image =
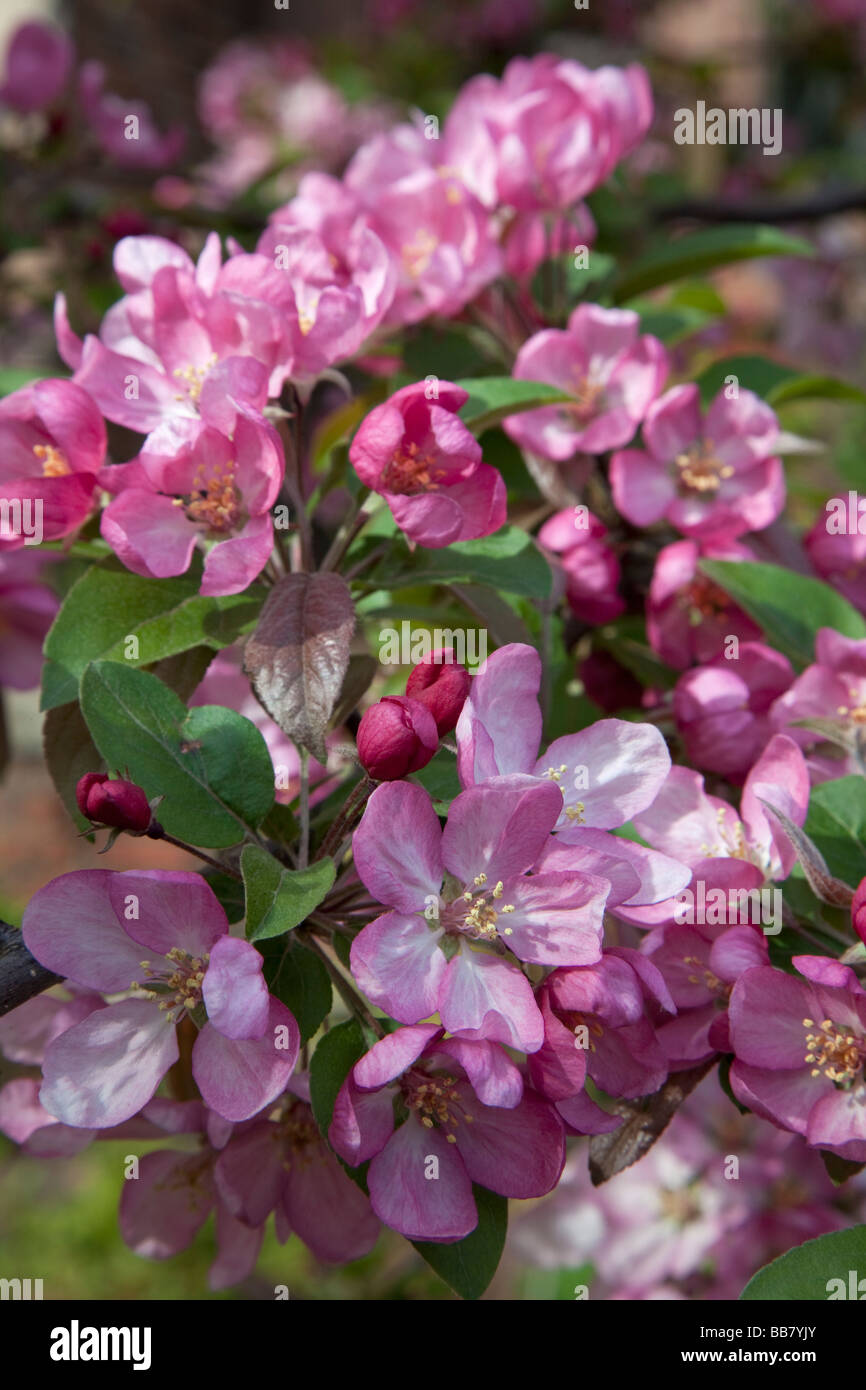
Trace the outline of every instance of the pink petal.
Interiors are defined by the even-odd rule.
[[[446,1030],[467,1037],[498,1041],[526,1052],[534,1052],[541,1046],[544,1034],[542,1019],[528,980],[517,968],[491,956],[464,948],[449,964],[440,998],[440,1016]]]
[[[489,889],[497,882],[525,872],[534,864],[560,813],[563,799],[556,783],[518,774],[495,778],[462,792],[452,803],[442,839],[442,855],[446,869],[470,889],[477,875],[486,872]]]
[[[284,1089],[294,1068],[300,1046],[300,1034],[292,1014],[278,1000],[270,998],[267,1029],[261,1038],[250,1040],[232,1040],[223,1036],[212,1024],[206,1024],[195,1041],[192,1056],[192,1071],[205,1103],[225,1118],[236,1122],[247,1119],[275,1099]],[[282,1046],[284,1038],[289,1045]]]
[[[234,1040],[261,1038],[267,1026],[269,1013],[268,991],[262,974],[263,956],[249,943],[225,934],[213,945],[202,987],[202,993],[209,1020],[223,1036]]]
[[[382,1152],[373,1158],[367,1175],[372,1208],[382,1222],[412,1240],[452,1241],[462,1239],[476,1227],[478,1220],[470,1180],[460,1157],[438,1129],[424,1129],[413,1116],[394,1134]],[[424,1171],[434,1171],[427,1161],[431,1157],[438,1159],[438,1178],[426,1179]]]
[[[422,787],[407,782],[399,781],[379,785],[371,796],[353,840],[353,856],[358,875],[373,897],[385,905],[405,913],[423,910],[429,896],[438,897],[442,881],[441,828],[428,793]]]
[[[403,1023],[414,1024],[434,1013],[438,1006],[439,986],[447,967],[447,961],[438,944],[443,930],[419,915],[406,916],[390,912],[366,926],[353,941],[351,951],[351,969],[356,982],[371,1002],[383,1008],[392,1017]]]

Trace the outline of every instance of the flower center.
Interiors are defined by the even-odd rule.
[[[139,962],[148,979],[147,983],[132,982],[129,988],[141,991],[159,1000],[157,1007],[168,1014],[176,1024],[185,1013],[191,1012],[202,1002],[202,986],[209,958],[208,952],[201,957],[194,957],[181,948],[175,947],[166,952],[166,957],[175,967],[171,973],[152,969],[150,961]]]
[[[825,1019],[819,1024],[808,1018],[802,1020],[806,1033],[807,1051],[803,1060],[812,1064],[811,1076],[815,1077],[823,1074],[841,1089],[849,1090],[862,1074],[866,1060],[866,1038],[856,1036],[849,1028],[835,1024],[831,1019]]]
[[[234,481],[236,465],[228,460],[221,471],[217,464],[209,478],[205,480],[204,466],[199,466],[193,480],[193,493],[190,501],[186,506],[187,517],[194,522],[205,525],[210,531],[223,534],[233,531],[241,516],[240,495]]]
[[[214,353],[210,356],[205,365],[200,367],[189,364],[179,368],[175,368],[172,374],[184,387],[186,391],[175,395],[176,400],[182,401],[185,397],[194,402],[198,401],[205,378],[218,361],[218,355]]]
[[[42,462],[42,476],[47,477],[57,477],[69,475],[72,471],[64,455],[55,445],[35,445],[32,452]]]
[[[722,481],[732,476],[734,471],[731,466],[722,464],[718,459],[710,442],[703,440],[676,456],[675,463],[679,473],[679,482],[682,489],[700,493],[717,492]]]
[[[599,410],[604,392],[604,383],[593,379],[591,375],[578,372],[577,376],[576,385],[572,393],[575,401],[567,406],[567,412],[581,424],[587,424]]]
[[[582,801],[563,805],[563,813],[568,820],[578,825],[585,825],[585,805]],[[568,770],[568,764],[562,764],[558,768],[552,766],[545,770],[544,776],[553,781],[562,788],[562,777]],[[565,799],[565,792],[562,793]]]
[[[402,495],[410,495],[418,492],[434,490],[439,486],[438,480],[444,476],[444,470],[437,467],[434,456],[428,453],[422,453],[417,443],[410,443],[403,448],[398,449],[383,470],[381,484],[385,490]]]
[[[725,1002],[729,999],[733,986],[724,982],[708,967],[703,964],[697,956],[683,956],[683,965],[697,967],[698,973],[688,975],[689,984],[703,984],[709,992]]]
[[[414,1111],[426,1129],[439,1128],[444,1130],[448,1143],[456,1143],[456,1136],[453,1131],[462,1121],[467,1124],[473,1123],[473,1116],[466,1109],[456,1085],[456,1078],[447,1074],[430,1075],[415,1068],[403,1077],[401,1087],[408,1110]]]
[[[596,1052],[596,1045],[591,1036],[600,1039],[604,1034],[604,1028],[596,1016],[592,1015],[586,1015],[579,1011],[567,1011],[558,1015],[562,1023],[575,1034],[575,1048],[585,1048],[592,1052]]]
[[[446,914],[450,921],[450,929],[476,940],[497,941],[500,933],[506,937],[512,935],[512,929],[507,926],[501,929],[497,925],[499,916],[510,914],[515,910],[512,904],[499,904],[504,890],[503,882],[499,881],[491,888],[487,889],[487,875],[483,872],[475,876],[473,885],[477,892],[467,889],[451,906],[451,912]],[[449,924],[446,920],[446,930]]]
[[[855,688],[851,688],[848,693],[853,702],[862,699],[859,704],[855,703],[850,706],[837,706],[838,715],[858,725],[866,724],[866,702],[863,701],[859,691]]]
[[[727,611],[729,604],[729,598],[718,586],[708,579],[700,576],[695,578],[681,596],[681,602],[688,611],[690,626],[699,626],[705,619],[717,616]]]
[[[438,240],[429,230],[421,228],[417,232],[412,241],[404,244],[401,249],[402,262],[408,274],[412,279],[416,279],[427,270],[438,244]]]
[[[718,827],[719,841],[714,845],[703,843],[700,847],[703,857],[730,857],[751,863],[763,871],[769,866],[761,860],[759,854],[746,841],[745,829],[742,822],[738,819],[730,829],[725,824],[727,813],[724,808],[719,807],[716,812]]]

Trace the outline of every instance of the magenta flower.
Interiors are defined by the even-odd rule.
[[[536,1089],[553,1101],[566,1124],[578,1133],[603,1133],[617,1128],[622,1119],[601,1109],[584,1090],[587,1076],[607,1095],[630,1098],[656,1092],[666,1079],[668,1068],[650,1016],[655,1020],[676,1010],[659,969],[637,952],[627,948],[607,948],[598,963],[574,969],[556,969],[539,989],[539,1002],[545,1025],[544,1045],[529,1058],[529,1074]]]
[[[857,734],[866,720],[866,640],[848,638],[831,628],[821,628],[815,640],[815,662],[805,670],[773,704],[770,717],[773,727],[781,729],[803,747],[809,749],[822,740],[822,734],[795,726],[796,721],[810,719],[829,719],[838,723],[840,730]],[[813,753],[808,759],[813,780],[823,780],[859,770],[852,758],[826,757]]]
[[[559,816],[562,800],[558,787],[522,775],[494,779],[463,793],[453,801],[443,832],[427,791],[413,783],[392,782],[375,789],[352,843],[356,870],[372,896],[392,910],[363,928],[352,944],[351,970],[366,995],[400,1022],[414,1024],[438,1012],[447,1030],[467,1037],[497,1040],[529,1052],[542,1042],[541,1020],[528,978],[507,957],[549,965],[593,962],[599,958],[607,881],[587,873],[529,873]]]
[[[462,388],[440,380],[432,397],[427,396],[430,387],[423,382],[404,387],[366,416],[352,442],[348,456],[363,483],[384,497],[406,538],[428,548],[441,548],[456,541],[475,539],[496,532],[506,521],[506,489],[498,470],[482,462],[481,447],[456,414],[469,397]]]
[[[206,419],[169,421],[153,431],[145,443],[132,473],[123,475],[120,491],[101,515],[101,533],[124,564],[136,574],[161,578],[186,572],[197,544],[207,549],[201,591],[205,596],[243,592],[263,569],[274,547],[273,526],[269,510],[278,495],[285,467],[281,443],[272,426],[249,407],[237,403],[233,427],[225,432]],[[111,469],[103,477],[111,485]]]
[[[455,171],[488,209],[506,205],[522,210],[566,210],[603,182],[617,164],[645,135],[652,117],[652,99],[646,72],[636,64],[624,69],[602,67],[592,71],[571,60],[562,60],[552,54],[541,54],[531,59],[515,58],[508,64],[501,80],[482,73],[463,85],[445,125],[443,162]]]
[[[262,975],[262,958],[252,945],[229,936],[226,915],[207,884],[196,873],[154,871],[118,873],[86,869],[60,876],[37,892],[24,913],[23,940],[40,963],[86,988],[108,994],[131,992],[127,998],[89,1016],[52,1041],[45,1052],[41,1101],[47,1110],[68,1125],[93,1128],[119,1124],[144,1107],[179,1054],[175,1024],[189,1014],[201,1027],[192,1052],[192,1071],[205,1103],[230,1121],[249,1118],[281,1092],[291,1075],[300,1045],[295,1019],[279,1001],[269,996]]]
[[[7,51],[5,79],[0,87],[0,103],[22,114],[46,110],[56,101],[66,84],[74,61],[74,45],[64,33],[53,26],[37,22],[28,22],[17,27],[11,37]]]
[[[708,662],[722,655],[726,638],[734,634],[743,643],[759,640],[761,631],[727,594],[698,570],[700,558],[729,559],[753,559],[745,546],[733,543],[720,549],[684,539],[664,547],[658,554],[647,601],[647,636],[650,644],[668,665],[678,669]]]
[[[514,213],[503,231],[503,255],[505,273],[520,283],[528,283],[543,260],[574,255],[575,247],[583,246],[589,248],[594,243],[597,233],[595,222],[586,204],[580,202],[572,209],[552,219],[537,212]]]
[[[831,532],[828,528],[828,516],[824,513],[804,538],[804,544],[810,559],[818,576],[833,586],[861,612],[866,612],[866,533],[844,531],[839,533]]]
[[[531,1091],[524,1092],[521,1074],[497,1043],[444,1038],[437,1024],[400,1029],[380,1041],[356,1064],[337,1096],[329,1137],[333,1149],[352,1167],[371,1159],[367,1177],[372,1208],[381,1221],[411,1239],[447,1242],[462,1239],[476,1227],[478,1218],[472,1191],[473,1181],[506,1197],[525,1198],[544,1195],[556,1185],[565,1162],[564,1126],[552,1106]]]
[[[47,552],[26,549],[0,553],[0,686],[24,690],[37,686],[41,679],[43,642],[60,606],[59,598],[48,585],[39,580],[48,558]]]
[[[114,248],[114,270],[126,293],[104,316],[98,337],[89,336],[82,342],[69,327],[64,297],[58,296],[54,322],[61,357],[75,372],[74,379],[89,393],[107,418],[143,434],[177,418],[197,419],[200,412],[225,431],[234,416],[233,400],[263,408],[269,394],[278,396],[288,372],[293,299],[289,278],[263,256],[236,255],[222,265],[219,238],[211,233],[195,266],[178,244],[158,237],[124,237]]]
[[[763,800],[776,807],[798,826],[805,822],[809,798],[809,776],[802,752],[790,738],[779,734],[771,739],[745,780],[739,817],[730,803],[706,794],[701,774],[681,766],[672,766],[667,780],[651,806],[633,818],[635,829],[653,848],[676,856],[693,870],[692,889],[702,880],[708,887],[761,888],[765,883],[786,878],[796,861],[796,853],[778,823],[764,812]],[[642,925],[653,925],[674,919],[675,905],[673,898],[654,907],[634,909],[617,906],[617,914]],[[735,877],[730,880],[725,864],[733,860]]]
[[[702,422],[697,385],[674,386],[650,406],[643,424],[644,450],[626,450],[613,455],[610,477],[616,507],[635,526],[648,526],[665,519],[689,537],[724,544],[746,531],[764,529],[778,516],[784,504],[785,488],[781,460],[773,455],[778,437],[778,426],[774,412],[751,392],[743,389],[734,400],[719,392]]]
[[[501,257],[488,213],[421,132],[410,125],[401,125],[370,140],[357,151],[344,174],[344,186],[357,200],[358,211],[392,254],[398,273],[396,293],[385,320],[393,324],[413,323],[433,313],[443,317],[454,316],[500,273]]]
[[[578,618],[593,625],[611,622],[625,610],[625,603],[617,591],[620,578],[620,567],[615,552],[606,540],[608,532],[602,522],[583,508],[562,510],[548,519],[538,532],[538,541],[543,547],[561,556],[560,561],[565,578],[565,592],[570,607]]]
[[[252,1228],[263,1227],[270,1212],[274,1212],[278,1238],[282,1243],[294,1232],[320,1261],[342,1263],[361,1258],[374,1247],[381,1227],[367,1197],[346,1173],[320,1135],[309,1102],[309,1085],[301,1075],[291,1081],[289,1090],[268,1111],[235,1130],[217,1159],[214,1172],[217,1192],[232,1216]]]
[[[106,437],[103,419],[90,396],[71,381],[50,379],[38,381],[10,394],[0,401],[0,499],[9,503],[10,527],[0,527],[0,550],[16,549],[30,543],[52,540],[68,535],[82,525],[94,508],[94,492],[105,457]]]
[[[607,879],[612,885],[607,904],[652,904],[666,899],[687,884],[690,874],[680,861],[608,833],[650,805],[662,787],[670,769],[670,754],[657,728],[617,719],[600,721],[578,733],[557,739],[538,757],[543,722],[538,701],[542,664],[535,649],[522,644],[509,644],[494,652],[480,667],[457,725],[458,772],[464,788],[507,774],[530,776],[543,786],[552,781],[562,794],[560,814],[536,867],[559,872],[581,871]]]
[[[160,134],[149,106],[145,102],[122,97],[105,91],[105,68],[100,62],[88,61],[81,67],[78,78],[78,97],[82,113],[102,153],[124,168],[158,169],[175,163],[183,150],[186,137],[182,127],[176,126],[164,135]]]
[[[730,1035],[736,1058],[730,1070],[731,1085],[738,1100],[776,1125],[804,1136],[810,1145],[830,1150],[857,1163],[866,1159],[866,993],[851,969],[824,957],[800,956],[792,961],[803,979],[766,966],[747,970],[735,986],[730,1001]]]
[[[565,461],[578,452],[600,453],[629,443],[661,389],[668,372],[667,354],[659,341],[650,335],[639,336],[639,314],[628,310],[607,309],[583,303],[572,312],[565,331],[547,329],[531,337],[519,350],[513,371],[515,379],[546,382],[573,397],[575,402],[552,406],[509,417],[504,421],[505,432],[522,448],[554,461]]]
[[[680,677],[675,688],[673,708],[679,731],[683,737],[689,760],[699,768],[722,774],[735,781],[740,780],[760,755],[777,723],[774,702],[789,688],[794,676],[790,663],[780,652],[760,642],[746,642],[741,645],[736,660],[721,656],[701,667],[689,670]]]

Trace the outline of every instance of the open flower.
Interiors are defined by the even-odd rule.
[[[93,1013],[52,1040],[45,1053],[41,1099],[46,1109],[66,1124],[90,1128],[120,1124],[149,1102],[163,1076],[178,1058],[176,1023],[188,1016],[201,1026],[192,1050],[192,1072],[205,1103],[229,1120],[248,1119],[285,1088],[299,1051],[299,1034],[293,1015],[268,992],[262,976],[262,958],[251,944],[229,936],[226,915],[208,885],[195,873],[155,871],[117,873],[87,869],[63,875],[39,890],[25,910],[22,930],[27,947],[45,967],[91,990],[127,997]]]
[[[454,542],[484,537],[499,529],[506,521],[506,489],[499,471],[482,462],[481,447],[456,414],[468,398],[468,393],[451,383],[439,380],[433,388],[423,382],[404,387],[369,413],[357,431],[348,455],[362,482],[385,498],[398,525],[410,540],[429,548],[441,548]]]
[[[381,1221],[414,1240],[458,1241],[475,1229],[478,1220],[472,1182],[507,1197],[526,1198],[544,1195],[556,1185],[565,1161],[563,1124],[550,1104],[524,1088],[520,1073],[497,1043],[446,1038],[436,1024],[400,1029],[380,1041],[356,1064],[337,1096],[329,1137],[333,1149],[352,1167],[371,1159],[367,1177],[372,1208]],[[434,1160],[437,1181],[427,1180]]]

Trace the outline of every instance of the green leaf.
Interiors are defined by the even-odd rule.
[[[842,1231],[835,1231],[805,1242],[770,1263],[755,1274],[740,1295],[742,1301],[824,1301],[853,1297],[849,1288],[849,1271],[866,1271],[866,1225],[858,1225]],[[860,1299],[860,1290],[854,1289],[853,1298]],[[841,1285],[831,1286],[831,1280],[841,1281]],[[854,1282],[858,1282],[860,1275],[855,1273]]]
[[[462,1240],[448,1244],[433,1242],[412,1242],[416,1249],[440,1277],[464,1300],[474,1300],[480,1298],[494,1276],[503,1251],[507,1229],[508,1204],[506,1199],[473,1183],[473,1193],[479,1217],[478,1227]]]
[[[866,1163],[846,1159],[828,1150],[819,1150],[823,1162],[828,1175],[835,1186],[840,1187],[864,1170]]]
[[[551,597],[553,575],[547,560],[527,533],[516,526],[505,526],[492,535],[468,542],[457,542],[441,550],[417,549],[411,554],[402,545],[394,549],[373,572],[373,581],[377,587],[396,589],[427,583],[478,582],[505,592],[539,598]]]
[[[81,709],[95,744],[109,770],[127,771],[131,779],[143,787],[149,796],[164,795],[157,816],[167,832],[189,843],[207,847],[224,847],[235,844],[256,828],[271,807],[274,798],[273,767],[265,741],[254,725],[236,712],[217,706],[201,706],[188,710],[178,696],[152,674],[116,662],[100,661],[89,664],[81,680]]]
[[[265,957],[264,975],[269,991],[290,1009],[299,1027],[302,1043],[307,1042],[316,1032],[332,1008],[332,988],[327,969],[321,960],[292,935],[284,941],[274,941],[264,944],[262,953]]]
[[[358,1019],[352,1019],[331,1029],[320,1040],[312,1056],[310,1067],[310,1088],[312,1109],[321,1133],[327,1139],[337,1095],[348,1074],[367,1049]]]
[[[0,371],[0,397],[10,394],[29,384],[30,382],[47,378],[53,378],[59,375],[57,371],[49,367],[42,369],[29,367],[2,367]]]
[[[457,758],[446,749],[437,753],[425,767],[411,776],[409,780],[417,782],[427,790],[433,799],[437,814],[445,814],[450,804],[462,790],[457,773]]]
[[[573,401],[573,397],[548,384],[515,379],[511,376],[463,379],[454,383],[469,392],[469,398],[459,412],[463,421],[472,432],[479,435],[509,416],[548,405]]]
[[[853,775],[820,784],[812,789],[805,830],[823,855],[831,871],[848,884],[855,886],[866,876],[866,779]]]
[[[866,394],[859,388],[838,378],[817,374],[804,374],[775,361],[759,355],[735,355],[714,361],[697,378],[702,400],[706,403],[713,398],[726,383],[726,377],[735,376],[740,389],[750,389],[775,407],[797,400],[814,399],[846,400],[863,404],[866,400]]]
[[[866,637],[866,621],[840,594],[823,582],[775,565],[746,561],[705,561],[700,562],[702,571],[736,601],[762,628],[768,642],[786,655],[796,665],[806,665],[813,661],[815,636],[821,627],[830,627],[848,637],[860,639]]]
[[[621,303],[658,286],[698,274],[703,274],[719,266],[751,258],[771,256],[790,256],[813,257],[814,249],[808,241],[786,234],[771,226],[737,224],[706,229],[673,240],[667,239],[631,265],[615,282],[613,296],[615,303]]]
[[[199,578],[187,575],[174,579],[147,579],[134,574],[114,560],[88,569],[70,590],[46,638],[41,708],[47,710],[76,699],[80,678],[89,662],[102,659],[120,661],[132,667],[146,666],[200,645],[216,650],[230,644],[255,625],[266,592],[262,586],[254,586],[243,593],[214,598],[202,597],[198,592]],[[137,656],[128,657],[129,637],[137,638]]]
[[[246,845],[240,856],[246,894],[246,938],[254,941],[283,935],[303,922],[322,901],[330,890],[335,879],[335,866],[331,858],[324,858],[302,870],[288,870],[268,852],[254,845]]]

